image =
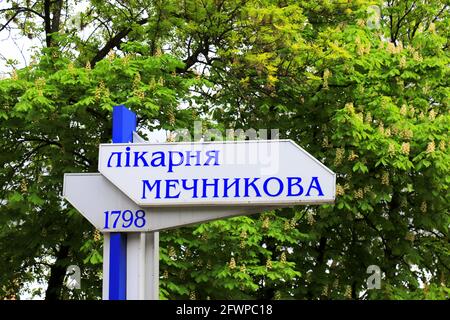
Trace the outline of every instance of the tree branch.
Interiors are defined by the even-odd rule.
[[[443,8],[439,11],[433,19],[432,22],[435,22],[439,17],[445,10],[448,6],[446,3]]]
[[[44,19],[44,16],[40,13],[30,8],[26,7],[20,7],[12,8],[13,7],[5,9],[0,9],[0,12],[4,12],[8,11],[13,10],[19,13],[22,12],[29,12],[34,14],[38,16],[43,19]]]
[[[106,43],[104,47],[100,49],[91,61],[91,66],[93,67],[98,62],[108,55],[109,51],[116,47],[119,47],[122,42],[123,39],[132,31],[132,27],[129,27],[124,29],[119,32]],[[137,22],[137,24],[142,25],[148,22],[148,18],[141,20]]]
[[[410,8],[406,10],[404,14],[397,22],[395,34],[394,38],[396,42],[401,26],[401,23],[412,10],[414,7],[416,3],[416,1],[413,1]],[[394,43],[395,45],[395,42]]]
[[[45,0],[44,3],[44,27],[45,33],[46,45],[47,47],[51,47],[52,43],[51,38],[52,26],[51,28],[50,8],[50,0]]]
[[[158,8],[158,16],[155,29],[153,33],[153,37],[151,47],[151,54],[154,55],[156,51],[156,43],[159,30],[160,26],[162,13],[160,8]]]
[[[58,32],[60,28],[60,24],[61,14],[63,2],[62,0],[57,0],[55,5],[53,9],[53,20],[51,26],[51,32],[53,33]]]
[[[0,31],[0,32],[4,30],[9,24],[10,22],[16,18],[16,16],[22,11],[17,11],[5,24],[1,26]]]

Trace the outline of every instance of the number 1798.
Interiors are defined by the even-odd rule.
[[[134,212],[130,210],[123,210],[125,211],[117,210],[110,211],[104,211],[105,217],[105,222],[104,229],[111,229],[109,228],[115,229],[118,227],[118,223],[121,222],[121,226],[119,223],[119,227],[125,228],[129,228],[133,225],[138,228],[144,227],[146,223],[145,215],[145,211],[141,210],[138,210]]]

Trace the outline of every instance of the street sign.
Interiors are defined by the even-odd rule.
[[[99,172],[139,206],[146,207],[213,206],[215,211],[219,205],[234,206],[285,206],[301,204],[318,204],[335,202],[335,174],[307,152],[290,140],[252,140],[244,141],[186,143],[163,143],[157,144],[143,143],[101,144],[99,151]]]
[[[335,174],[291,140],[259,140],[245,141],[153,144],[144,142],[136,132],[136,114],[121,104],[113,107],[113,144],[101,144],[99,151],[99,173],[65,174],[63,195],[74,207],[98,229],[104,233],[103,260],[103,298],[113,300],[136,299],[159,299],[159,231],[228,217],[251,214],[294,205],[333,203],[335,198]]]
[[[217,207],[213,208],[205,206],[200,207],[172,208],[144,208],[137,205],[100,174],[92,173],[64,174],[64,187],[63,196],[95,227],[103,232],[146,232],[157,231],[184,226],[191,224],[235,216],[257,213],[270,209],[270,207]]]

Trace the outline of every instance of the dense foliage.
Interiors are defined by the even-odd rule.
[[[289,208],[168,231],[161,234],[161,299],[239,299],[448,299],[450,291],[449,216],[450,153],[448,148],[450,120],[449,2],[445,0],[401,1],[337,1],[213,0],[125,1],[13,0],[0,10],[0,34],[18,28],[24,37],[42,39],[42,46],[27,67],[17,68],[15,60],[4,61],[12,73],[0,82],[0,187],[0,297],[18,296],[33,281],[48,283],[45,298],[100,298],[102,238],[77,211],[60,199],[64,172],[97,172],[97,144],[111,140],[111,106],[123,103],[139,115],[139,126],[142,136],[149,129],[193,129],[193,121],[201,119],[218,129],[279,129],[282,138],[292,139],[337,173],[336,204]],[[73,263],[82,268],[81,290],[70,291],[63,284],[66,268]],[[378,265],[384,273],[380,290],[366,290],[367,266]],[[373,22],[373,4],[381,11],[380,19]]]

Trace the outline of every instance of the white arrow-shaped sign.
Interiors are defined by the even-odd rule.
[[[64,174],[64,188],[63,195],[79,212],[98,229],[104,232],[144,232],[157,231],[229,217],[257,213],[270,209],[269,207],[234,207],[230,208],[220,207],[212,207],[166,208],[143,208],[138,206],[100,174],[75,173],[75,174]]]
[[[335,174],[307,152],[290,140],[254,140],[246,141],[188,143],[169,143],[157,144],[141,143],[119,144],[101,144],[99,152],[99,172],[116,186],[139,206],[171,207],[180,206],[255,205],[259,206],[274,205],[282,206],[300,204],[317,204],[335,202]]]

